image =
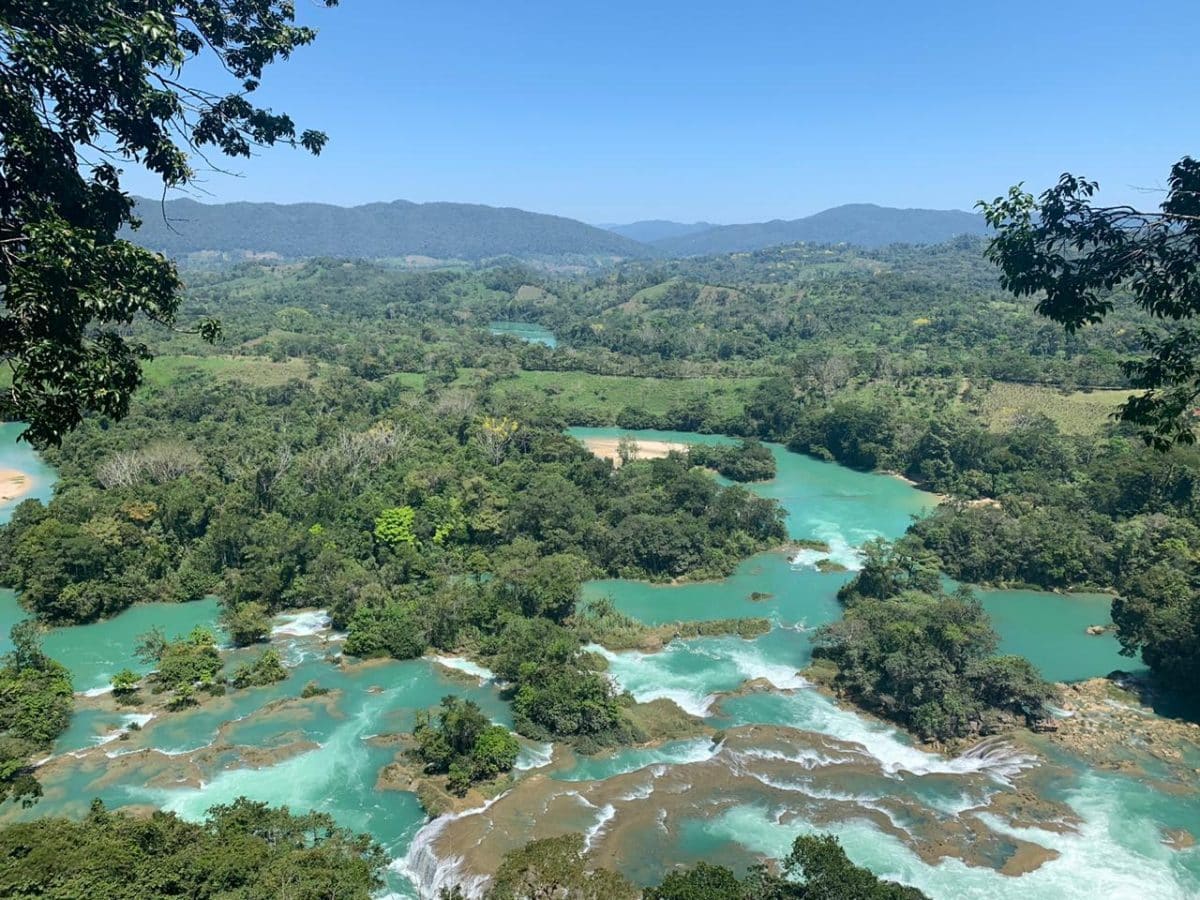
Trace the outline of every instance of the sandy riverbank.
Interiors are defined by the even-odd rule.
[[[672,451],[686,452],[689,444],[656,440],[637,439],[633,441],[636,451],[633,458],[641,460],[664,458]],[[611,459],[617,468],[622,464],[618,450],[622,438],[607,438],[593,437],[580,439],[585,447],[597,457]]]
[[[6,468],[0,468],[0,503],[10,502],[23,496],[33,489],[34,485],[33,479],[26,473],[16,469]]]

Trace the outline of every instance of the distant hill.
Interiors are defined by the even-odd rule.
[[[751,251],[779,245],[801,242],[825,244],[844,243],[867,247],[874,247],[897,243],[925,244],[938,243],[962,234],[979,235],[988,233],[982,215],[955,210],[898,209],[869,204],[850,204],[829,209],[805,218],[790,221],[778,220],[762,223],[719,226],[695,233],[652,240],[650,244],[665,256],[688,256]]]
[[[158,201],[138,200],[143,226],[130,237],[140,244],[176,257],[211,251],[235,255],[275,254],[290,259],[324,256],[378,259],[411,256],[439,259],[477,260],[508,255],[522,257],[646,257],[655,251],[622,235],[566,218],[511,209],[468,204],[392,202],[349,207],[307,203],[282,205],[267,203],[202,204],[185,198],[165,203],[166,222]]]
[[[711,230],[720,227],[712,223],[702,222],[688,224],[665,220],[643,220],[628,224],[605,224],[597,226],[645,244],[671,238],[676,238]]]

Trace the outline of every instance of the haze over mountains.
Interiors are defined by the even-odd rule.
[[[665,258],[749,251],[798,242],[876,247],[894,243],[938,243],[962,234],[979,235],[987,230],[982,216],[958,210],[895,209],[865,203],[839,206],[805,218],[735,225],[690,224],[656,220],[598,227],[564,217],[473,204],[390,202],[348,207],[309,203],[292,204],[252,203],[203,204],[187,199],[166,201],[138,200],[144,226],[130,236],[140,244],[176,257],[214,252],[233,259],[265,255],[291,259],[315,257],[483,261],[508,256],[526,259],[548,258],[595,262],[632,258]]]
[[[628,224],[604,224],[597,226],[643,243],[649,243],[674,238],[679,238],[721,227],[707,222],[700,222],[688,224],[665,220],[644,220]]]

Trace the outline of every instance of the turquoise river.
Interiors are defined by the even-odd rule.
[[[494,321],[489,324],[490,333],[497,336],[507,336],[514,337],[526,342],[542,344],[552,349],[557,346],[557,338],[552,332],[540,325],[525,322],[507,321]]]
[[[773,628],[759,639],[709,638],[673,642],[659,653],[605,652],[613,679],[640,700],[668,698],[710,724],[712,735],[580,758],[562,748],[523,742],[517,786],[480,809],[430,820],[409,792],[382,788],[377,779],[396,751],[381,737],[409,729],[414,713],[452,692],[473,696],[496,722],[511,724],[509,710],[489,672],[465,659],[443,658],[340,665],[340,639],[319,609],[279,616],[272,638],[291,670],[286,683],[234,692],[187,713],[133,714],[117,711],[103,693],[113,672],[136,663],[131,654],[135,636],[156,623],[172,634],[217,621],[215,599],[185,605],[143,604],[107,622],[50,631],[45,648],[72,669],[81,708],[40,771],[46,795],[34,810],[8,810],[5,815],[78,814],[97,796],[112,806],[158,807],[199,819],[210,806],[242,795],[299,809],[325,809],[346,826],[371,832],[390,854],[388,897],[429,897],[454,881],[477,891],[504,850],[564,830],[582,831],[596,860],[646,884],[661,877],[666,866],[704,859],[742,867],[763,856],[782,855],[798,832],[833,831],[855,861],[942,898],[1184,898],[1200,896],[1200,849],[1171,847],[1163,835],[1183,828],[1200,835],[1200,815],[1193,792],[1160,790],[1153,779],[1094,768],[1045,742],[991,740],[951,759],[918,748],[899,731],[829,700],[798,674],[810,661],[809,630],[840,615],[835,591],[851,574],[819,572],[814,563],[826,555],[852,571],[860,544],[875,536],[895,537],[937,501],[895,477],[855,472],[774,448],[778,477],[752,489],[785,505],[791,537],[825,541],[830,552],[765,553],[748,560],[724,581],[665,587],[617,580],[587,584],[587,596],[610,596],[621,609],[648,622],[767,615]],[[1108,622],[1108,597],[985,590],[981,595],[1007,650],[1029,656],[1052,680],[1081,680],[1131,666],[1110,636],[1087,636],[1086,626]],[[33,497],[48,498],[54,474],[15,440],[16,426],[3,425],[0,465],[34,477]],[[0,626],[5,631],[24,615],[12,592],[0,592]],[[725,438],[667,432],[635,432],[639,440],[720,441]],[[1056,818],[1043,820],[1030,811],[1035,800],[1054,804]],[[571,429],[576,438],[620,436],[616,429]],[[301,701],[300,688],[313,680],[331,692]],[[0,523],[11,515],[11,503],[0,507]]]

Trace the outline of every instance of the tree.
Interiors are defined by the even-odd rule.
[[[1200,673],[1200,594],[1195,587],[1195,574],[1177,558],[1170,561],[1156,561],[1122,581],[1120,596],[1113,600],[1112,617],[1124,655],[1133,656],[1140,651],[1143,660],[1163,682],[1185,695],[1197,696]]]
[[[575,900],[634,900],[641,892],[619,875],[606,869],[590,869],[585,852],[584,837],[580,834],[572,833],[535,841],[506,854],[485,895],[486,900],[525,900],[529,898],[571,897]]]
[[[475,701],[450,695],[443,698],[437,711],[418,711],[412,734],[415,744],[410,754],[422,763],[426,772],[433,774],[448,774],[448,788],[456,794],[465,795],[472,782],[491,779],[514,768],[520,745],[504,726],[491,724]]]
[[[782,874],[777,874],[765,865],[755,865],[742,881],[728,868],[701,861],[692,868],[670,872],[661,884],[640,892],[617,873],[591,866],[582,834],[567,834],[532,842],[506,854],[485,896],[486,900],[530,900],[534,898],[571,898],[575,900],[618,900],[640,896],[647,900],[926,900],[921,890],[878,878],[870,870],[852,864],[833,835],[803,835],[796,838],[788,855],[781,862]],[[443,893],[444,900],[454,900],[465,896],[457,886]]]
[[[158,811],[139,817],[109,811],[97,800],[83,819],[45,818],[0,827],[0,895],[7,897],[39,897],[48,900],[74,900],[81,897],[132,898],[186,897],[207,900],[234,896],[251,900],[286,897],[290,900],[368,900],[382,888],[387,855],[370,837],[339,827],[329,814],[314,812],[301,814],[240,798],[230,804],[212,807],[203,823],[185,822],[174,814]]]
[[[383,509],[375,520],[374,534],[377,540],[394,547],[403,544],[415,547],[416,539],[414,528],[415,510],[410,506]]]
[[[288,672],[278,651],[273,648],[267,648],[255,661],[244,663],[237,668],[230,680],[234,687],[243,688],[267,685],[285,680],[288,676]]]
[[[480,425],[477,435],[480,444],[493,465],[499,465],[503,460],[507,449],[520,427],[518,422],[506,416],[502,417],[485,416]]]
[[[499,590],[521,608],[526,617],[542,616],[560,622],[572,614],[579,595],[581,583],[587,579],[593,570],[588,560],[576,555],[563,553],[538,558],[531,562],[515,562],[498,567],[496,574]]]
[[[617,452],[620,464],[625,464],[638,458],[640,450],[639,444],[636,438],[630,434],[624,434],[618,439]]]
[[[73,701],[73,693],[69,672],[64,666],[46,656],[42,650],[39,625],[32,619],[13,625],[10,634],[14,649],[0,659],[0,802],[10,799],[30,806],[42,793],[29,760],[36,753],[44,753],[69,724]]]
[[[148,665],[156,665],[165,652],[168,643],[163,629],[159,626],[154,626],[149,630],[137,636],[134,651],[135,656],[140,660]]]
[[[1037,199],[1017,185],[991,202],[979,204],[997,235],[986,252],[1000,266],[1002,286],[1017,296],[1039,296],[1035,309],[1073,333],[1083,326],[1102,322],[1114,309],[1118,298],[1127,294],[1139,308],[1169,327],[1141,329],[1145,356],[1121,365],[1134,385],[1147,391],[1131,398],[1119,409],[1119,418],[1136,426],[1146,442],[1161,449],[1177,443],[1194,443],[1194,406],[1200,394],[1200,328],[1194,322],[1200,312],[1200,162],[1186,156],[1172,167],[1166,196],[1156,213],[1127,206],[1099,206],[1093,200],[1098,184],[1066,173]]]
[[[46,667],[48,660],[42,648],[41,639],[43,628],[35,619],[25,619],[14,624],[10,630],[10,638],[13,648],[9,656],[9,664],[15,669],[31,669],[40,670]]]
[[[850,604],[861,598],[884,600],[897,596],[907,590],[935,593],[940,590],[940,577],[937,558],[934,554],[922,548],[919,543],[902,539],[894,544],[880,538],[869,540],[862,548],[863,560],[861,569],[853,579],[839,589],[837,597],[841,602]]]
[[[134,200],[121,189],[121,164],[137,163],[160,177],[166,190],[186,186],[196,178],[195,158],[211,166],[206,154],[210,149],[231,157],[248,157],[255,148],[283,143],[319,153],[327,140],[323,132],[297,130],[290,116],[253,105],[266,66],[314,40],[315,30],[295,25],[294,3],[284,0],[100,0],[84,3],[61,0],[13,0],[0,7],[0,294],[0,355],[12,369],[12,385],[0,399],[0,419],[28,422],[24,437],[38,445],[55,444],[91,410],[117,419],[125,414],[149,350],[120,331],[141,316],[166,326],[174,326],[182,286],[172,262],[117,236],[124,226],[137,227]],[[232,80],[226,93],[217,93],[180,80],[202,58],[215,61]],[[204,339],[215,340],[220,326],[206,319],[197,328]]]
[[[250,601],[233,606],[226,604],[221,617],[223,626],[235,646],[242,647],[267,640],[271,627],[270,618],[265,605],[256,601]]]
[[[354,612],[349,623],[349,632],[343,648],[345,653],[353,656],[364,657],[392,656],[397,659],[409,659],[419,657],[427,647],[428,630],[414,602],[388,601],[380,607],[364,605]]]
[[[111,683],[114,696],[120,701],[125,702],[134,698],[137,693],[141,679],[139,675],[126,667],[114,676]]]
[[[999,640],[983,609],[967,587],[962,587],[952,596],[926,594],[911,590],[885,600],[859,595],[847,608],[844,618],[821,627],[813,634],[814,657],[831,661],[838,669],[832,679],[834,687],[861,705],[893,719],[928,740],[944,740],[996,732],[1014,724],[1042,719],[1054,692],[1026,659],[994,655]]]
[[[848,859],[837,838],[832,835],[801,835],[795,839],[791,852],[783,861],[784,872],[790,875],[803,875],[804,883],[799,896],[807,900],[921,900],[926,897],[920,890],[880,879],[869,870],[855,865]]]
[[[643,895],[645,900],[742,900],[746,896],[742,885],[732,871],[725,867],[701,862],[691,869],[671,872],[658,887],[648,888]]]
[[[520,750],[518,742],[503,725],[489,725],[478,737],[471,752],[471,758],[473,769],[473,777],[486,780],[513,769]]]
[[[157,627],[138,637],[135,653],[138,658],[157,667],[152,679],[160,688],[175,691],[175,707],[188,706],[193,700],[195,686],[214,688],[223,665],[213,632],[203,627],[196,627],[187,635],[174,640],[167,640],[161,629]]]

